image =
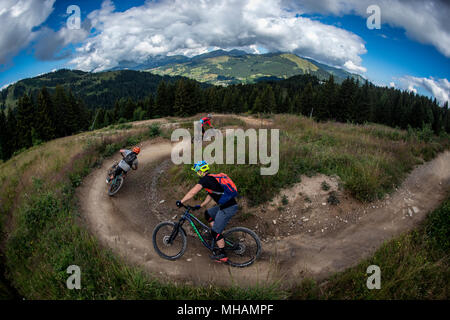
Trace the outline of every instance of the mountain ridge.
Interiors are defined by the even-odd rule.
[[[179,61],[173,61],[161,60],[165,62],[158,66],[156,62],[151,66],[143,70],[161,75],[182,76],[194,79],[198,81],[216,85],[226,85],[242,83],[253,83],[258,82],[260,78],[274,78],[285,79],[295,75],[308,74],[317,76],[321,80],[327,80],[331,74],[335,77],[337,82],[340,83],[348,77],[352,77],[362,82],[365,78],[357,74],[321,63],[309,58],[301,57],[293,53],[285,52],[274,52],[262,54],[254,54],[235,49],[230,51],[220,49],[189,58],[183,59]],[[147,65],[141,65],[141,69]]]

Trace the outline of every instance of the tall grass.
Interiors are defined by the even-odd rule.
[[[251,204],[257,205],[268,201],[282,189],[300,181],[301,175],[312,175],[318,173],[339,176],[344,187],[356,198],[362,201],[371,201],[381,197],[398,186],[413,166],[420,163],[424,160],[429,160],[439,152],[450,146],[450,139],[435,137],[426,142],[410,136],[407,132],[378,125],[355,125],[330,122],[324,123],[318,123],[307,118],[288,115],[274,116],[274,121],[271,127],[280,129],[280,165],[278,173],[272,176],[260,176],[260,165],[241,165],[233,164],[211,165],[213,172],[219,171],[227,173],[237,185],[241,195],[247,197]],[[190,166],[186,165],[173,171],[179,182],[187,182],[192,183],[197,180],[190,170]]]
[[[198,287],[162,281],[144,272],[140,269],[128,265],[109,250],[100,246],[95,238],[89,234],[80,222],[74,196],[75,189],[86,175],[101,164],[103,158],[120,148],[163,133],[159,128],[153,126],[146,129],[124,131],[116,136],[91,134],[64,138],[59,141],[46,144],[36,151],[26,151],[17,158],[13,158],[2,166],[1,176],[4,182],[1,190],[2,204],[5,195],[11,198],[10,204],[1,213],[13,213],[13,221],[9,229],[5,247],[7,278],[25,299],[272,299],[285,298],[287,294],[276,285],[269,284],[257,287],[241,288],[234,286],[229,288],[205,287]],[[74,264],[81,268],[82,278],[82,290],[68,290],[66,286],[67,274],[67,267]],[[5,167],[10,168],[18,167],[14,172],[3,170]],[[55,167],[61,168],[59,172],[55,172]]]

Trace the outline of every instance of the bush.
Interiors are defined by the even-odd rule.
[[[140,142],[140,139],[137,137],[129,137],[126,142],[126,144],[127,146],[136,145]]]
[[[148,136],[151,138],[158,136],[161,134],[161,130],[159,124],[158,124],[155,123],[150,126],[149,127]]]
[[[120,147],[119,145],[115,143],[107,144],[102,154],[104,157],[108,157],[113,155],[116,151],[120,149]]]

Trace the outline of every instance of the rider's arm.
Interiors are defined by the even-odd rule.
[[[121,152],[122,157],[124,157],[124,153],[126,149],[120,149],[120,154]]]
[[[203,203],[199,206],[204,207],[212,200],[212,197],[208,194],[204,201],[203,202]]]
[[[194,197],[197,193],[201,191],[203,187],[199,184],[196,184],[184,197],[181,201],[183,204],[185,203]]]

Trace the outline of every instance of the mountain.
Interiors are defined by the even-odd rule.
[[[292,76],[297,75],[308,74],[317,76],[321,80],[325,80],[329,78],[330,74],[334,75],[338,84],[348,77],[352,77],[364,82],[364,78],[359,75],[355,74],[317,62],[311,59],[303,58],[291,53],[249,54],[243,51],[237,50],[226,51],[222,50],[217,50],[180,61],[167,62],[165,59],[164,63],[145,70],[155,74],[177,76],[183,76],[194,79],[198,81],[216,85],[225,85],[241,83],[252,83],[267,79],[286,79]]]
[[[117,99],[124,97],[132,97],[136,99],[142,99],[150,93],[155,93],[160,80],[171,82],[183,77],[194,79],[206,85],[225,85],[241,83],[253,83],[261,81],[275,81],[289,78],[293,76],[307,74],[316,76],[320,80],[327,80],[332,73],[337,83],[342,82],[345,78],[350,77],[364,81],[361,76],[308,59],[289,53],[248,54],[244,51],[236,50],[227,51],[223,50],[216,50],[190,58],[182,55],[166,56],[158,56],[141,63],[122,61],[115,69],[121,68],[126,70],[112,70],[94,73],[64,69],[34,77],[21,80],[0,92],[0,106],[10,107],[14,108],[19,97],[26,92],[33,95],[45,85],[51,92],[59,84],[70,90],[84,101],[89,108],[103,107],[108,108],[112,107]]]
[[[10,107],[14,108],[19,97],[21,97],[25,92],[34,95],[45,85],[51,93],[58,84],[62,86],[66,89],[70,89],[74,94],[82,99],[89,108],[103,107],[107,108],[111,108],[117,99],[124,97],[132,97],[135,99],[142,99],[152,93],[156,93],[157,87],[160,81],[172,82],[182,77],[160,76],[148,72],[128,70],[121,70],[93,73],[76,70],[61,69],[57,71],[45,74],[35,77],[21,80],[7,87],[0,92],[0,106]]]

